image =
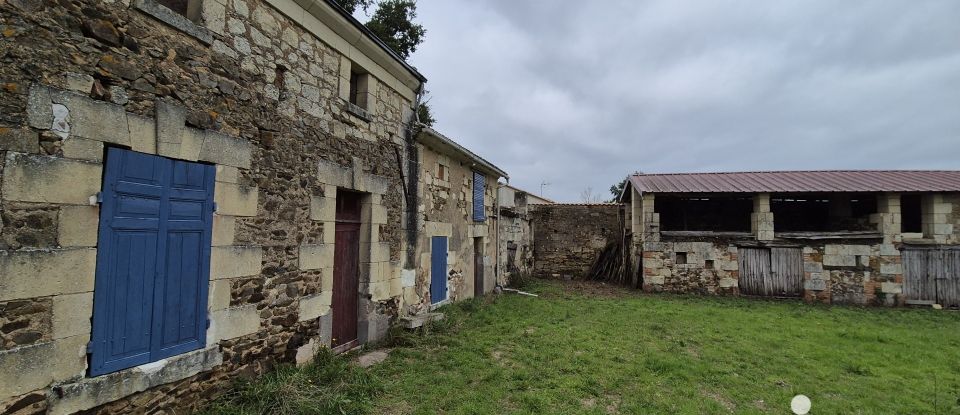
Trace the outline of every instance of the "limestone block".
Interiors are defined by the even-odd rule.
[[[213,311],[225,309],[229,307],[231,298],[231,280],[222,279],[210,281],[208,297],[208,309]]]
[[[425,236],[431,237],[434,236],[446,236],[450,237],[453,233],[452,228],[452,224],[448,223],[428,221],[425,224]]]
[[[63,295],[53,297],[52,328],[52,338],[56,340],[81,335],[88,335],[91,331],[91,325],[90,323],[93,312],[93,292],[82,293]]]
[[[196,161],[201,160],[200,158],[201,150],[207,135],[205,131],[192,128],[186,128],[182,131],[181,140],[182,140],[179,147],[179,157],[176,158],[191,161]]]
[[[3,199],[13,201],[38,202],[83,205],[88,205],[91,197],[101,190],[102,164],[70,160],[60,158],[8,152],[3,173]]]
[[[332,197],[315,196],[311,196],[310,211],[310,219],[318,221],[331,221],[335,220],[336,199]]]
[[[63,73],[64,79],[64,83],[67,89],[69,90],[78,92],[82,94],[90,94],[94,84],[94,78],[90,75],[72,72]]]
[[[368,248],[370,253],[370,262],[386,262],[390,261],[390,244],[387,242],[377,242],[375,243],[370,243]],[[366,244],[361,244],[361,249],[363,249]]]
[[[346,187],[353,187],[353,174],[352,169],[344,168],[335,162],[320,160],[318,163],[318,180],[322,183],[335,186]],[[328,197],[333,195],[333,193],[324,193]]]
[[[401,272],[401,284],[404,288],[411,287],[415,287],[416,283],[416,269],[402,269]]]
[[[822,291],[826,290],[826,281],[822,279],[810,279],[804,281],[804,289],[812,291]]]
[[[804,272],[813,273],[819,273],[823,272],[823,264],[816,262],[809,262],[805,261],[803,265],[804,265]]]
[[[0,150],[6,150],[27,153],[39,153],[39,137],[37,133],[29,129],[17,129],[4,127],[0,127]]]
[[[311,338],[307,343],[297,349],[295,359],[297,366],[302,366],[313,362],[316,355],[324,346],[315,338]]]
[[[0,384],[0,401],[44,388],[54,382],[61,381],[83,376],[86,368],[85,348],[90,337],[86,335],[80,335],[49,342],[8,350],[0,351],[0,379],[5,379]]]
[[[738,271],[739,269],[739,265],[738,261],[734,260],[732,261],[722,261],[721,266],[721,270],[726,271]]]
[[[299,321],[301,322],[315,319],[327,314],[330,312],[332,297],[332,290],[326,290],[317,295],[306,297],[302,297],[299,301]]]
[[[933,224],[933,235],[952,235],[954,230],[954,224],[939,224]]]
[[[719,281],[719,287],[722,288],[730,288],[737,287],[738,285],[738,280],[731,278],[721,278]]]
[[[849,255],[824,255],[823,260],[823,266],[848,267],[853,267],[857,266],[857,257]]]
[[[400,296],[402,293],[403,287],[401,278],[392,278],[388,280],[389,288],[389,295],[391,298]]]
[[[47,87],[37,84],[32,84],[27,99],[27,113],[29,126],[34,128],[47,130],[50,129],[53,123],[52,98],[51,90]]]
[[[320,242],[327,244],[332,244],[336,242],[337,238],[337,223],[332,221],[323,222],[323,240]],[[370,239],[368,235],[369,235],[370,231],[365,225],[360,228],[360,241],[361,243],[365,242]]]
[[[903,290],[902,289],[902,283],[884,282],[881,285],[881,292],[888,294],[902,294]]]
[[[58,223],[58,242],[61,247],[93,247],[97,245],[98,232],[99,226],[99,206],[64,206],[60,208]]]
[[[900,251],[895,245],[891,244],[881,244],[880,247],[880,255],[885,256],[900,256]]]
[[[132,114],[128,114],[127,118],[130,140],[131,150],[149,154],[157,154],[157,129],[155,120],[151,118],[139,116]]]
[[[226,340],[239,337],[257,332],[260,327],[260,319],[256,303],[247,305],[220,310],[210,311],[210,327],[207,332],[207,344],[212,345],[217,343],[222,340]]]
[[[217,1],[205,1],[201,3],[201,17],[206,27],[212,31],[219,34],[224,34],[226,15],[226,6]]]
[[[333,267],[327,267],[320,270],[321,275],[320,276],[321,285],[320,286],[321,291],[333,290]]]
[[[334,253],[334,245],[330,244],[319,244],[315,245],[301,245],[299,249],[299,266],[301,270],[312,270],[333,267]]]
[[[402,296],[404,304],[409,305],[413,305],[421,303],[421,298],[416,288],[411,286],[412,287],[407,287],[403,288],[403,292]]]
[[[192,351],[164,359],[160,361],[92,378],[85,378],[75,382],[60,385],[56,394],[52,394],[48,397],[50,404],[49,411],[50,415],[60,415],[71,414],[90,409],[157,386],[188,378],[202,372],[210,370],[222,364],[222,354],[216,344],[204,349]]]
[[[214,198],[217,205],[217,213],[224,215],[242,216],[247,217],[257,215],[258,199],[258,188],[254,186],[246,186],[227,183],[217,183],[215,187]]]
[[[68,249],[70,250],[0,252],[0,301],[93,291],[96,262],[96,249]]]
[[[881,275],[898,275],[903,274],[903,269],[902,264],[881,264],[880,271]]]
[[[233,245],[235,238],[236,218],[232,216],[227,216],[216,214],[213,216],[212,231],[212,246],[224,246]]]
[[[182,136],[185,126],[187,112],[185,108],[176,104],[163,100],[155,100],[156,114],[156,139],[159,148],[160,143],[180,144],[182,140]]]
[[[663,285],[665,282],[665,277],[662,275],[657,275],[653,276],[645,276],[644,278],[644,282],[648,284],[655,285]]]
[[[370,204],[368,209],[364,209],[362,212],[362,216],[361,220],[365,223],[382,224],[387,224],[387,211],[385,207],[381,205],[374,205]]]
[[[368,175],[364,179],[367,188],[366,191],[374,195],[381,195],[385,194],[389,191],[390,187],[391,180],[386,177],[374,175]]]
[[[387,281],[383,281],[379,282],[371,282],[368,287],[368,293],[371,297],[371,301],[382,301],[390,299],[390,283]]]
[[[104,150],[103,142],[99,141],[74,137],[64,139],[62,149],[64,157],[69,158],[87,160],[100,162],[103,158]]]
[[[237,184],[239,184],[239,180],[240,176],[239,169],[235,167],[217,164],[216,169],[216,176],[215,181],[219,182]]]
[[[241,168],[250,168],[251,164],[253,145],[247,141],[243,139],[231,137],[218,132],[206,131],[204,135],[202,146],[199,152],[199,160],[230,166]]]
[[[95,100],[88,97],[66,92],[53,92],[52,97],[53,102],[65,105],[70,113],[71,127],[70,132],[71,136],[130,146],[129,127],[127,121],[127,114],[122,106]]]
[[[263,256],[261,247],[251,246],[222,246],[222,247],[211,247],[211,264],[210,279],[226,279],[260,274],[262,266],[262,260]]]

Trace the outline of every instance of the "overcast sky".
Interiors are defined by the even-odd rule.
[[[779,1],[575,0],[418,0],[418,18],[427,30],[425,41],[409,61],[427,77],[437,129],[509,172],[511,184],[539,194],[541,181],[549,182],[543,195],[562,201],[577,201],[587,186],[606,197],[609,186],[632,172],[688,172],[803,169],[960,169],[960,0]]]

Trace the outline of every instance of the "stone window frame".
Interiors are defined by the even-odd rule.
[[[189,0],[188,5],[187,16],[183,15],[161,4],[155,0],[134,0],[131,6],[135,9],[164,23],[196,39],[205,45],[210,46],[213,42],[214,38],[212,32],[208,29],[200,25],[202,5],[202,1],[214,1],[212,0]]]
[[[25,299],[53,296],[56,322],[51,341],[1,352],[22,359],[29,359],[33,365],[50,364],[36,369],[36,373],[56,373],[52,377],[32,379],[33,383],[17,386],[32,390],[56,387],[60,392],[47,398],[52,412],[70,413],[95,407],[152,387],[180,380],[214,368],[223,362],[219,342],[253,334],[260,330],[261,320],[255,303],[231,307],[231,280],[261,273],[263,257],[262,247],[235,244],[236,218],[258,216],[259,188],[240,184],[240,172],[251,168],[254,146],[246,140],[212,131],[186,127],[187,109],[176,104],[157,99],[153,118],[126,112],[123,106],[92,99],[87,96],[34,83],[29,90],[27,112],[29,127],[53,132],[59,117],[68,127],[58,132],[64,140],[64,155],[59,157],[9,151],[3,177],[3,200],[46,203],[58,206],[62,223],[58,228],[58,248],[43,251],[13,252],[2,259],[35,266],[21,270],[29,284],[9,290],[8,296]],[[158,361],[92,377],[88,373],[89,358],[76,359],[76,352],[90,340],[96,256],[98,251],[99,205],[95,196],[102,188],[103,154],[106,146],[117,146],[143,153],[181,160],[206,162],[216,166],[214,200],[217,207],[213,217],[207,314],[210,321],[204,347]],[[78,275],[76,280],[67,285],[50,283],[62,274]],[[109,389],[111,393],[90,393]]]
[[[345,57],[341,57],[340,66],[340,75],[339,92],[340,97],[343,102],[348,113],[359,119],[368,123],[372,121],[373,116],[372,112],[375,105],[376,96],[373,92],[376,88],[377,80],[370,72],[358,64]]]

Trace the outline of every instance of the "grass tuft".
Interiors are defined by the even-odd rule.
[[[239,381],[229,393],[209,406],[200,414],[213,415],[281,415],[304,414],[360,414],[369,413],[374,404],[374,400],[383,390],[382,382],[365,370],[352,364],[343,357],[334,355],[329,349],[324,348],[319,351],[312,362],[304,366],[283,365],[257,379]]]

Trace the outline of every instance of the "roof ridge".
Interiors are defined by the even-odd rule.
[[[923,169],[904,169],[900,170],[892,169],[841,169],[837,170],[766,170],[744,171],[703,172],[683,172],[661,173],[635,173],[630,177],[657,176],[705,175],[720,175],[743,174],[799,173],[895,173],[899,172],[910,173],[914,172],[931,173],[935,173],[939,172],[946,173],[960,173],[960,170],[934,169],[927,170]]]

